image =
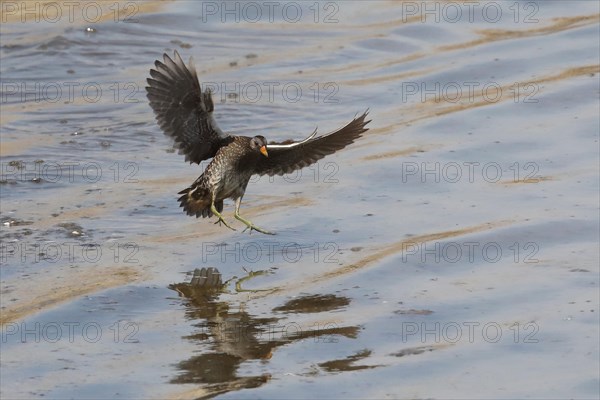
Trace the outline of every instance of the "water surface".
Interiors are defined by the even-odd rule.
[[[593,398],[599,397],[598,207],[599,9],[597,2],[477,2],[470,11],[461,3],[396,2],[236,3],[183,1],[104,4],[99,16],[76,6],[71,19],[64,4],[58,19],[40,2],[38,19],[2,2],[1,224],[2,397],[7,398],[262,398]],[[230,134],[263,135],[270,140],[301,139],[318,127],[321,134],[337,128],[369,107],[371,131],[356,144],[293,176],[252,179],[241,210],[258,225],[278,233],[274,237],[236,232],[182,214],[175,194],[195,180],[205,166],[187,165],[160,131],[144,96],[145,79],[155,60],[175,50],[194,59],[200,80],[214,89],[217,123]],[[221,285],[189,286],[195,268],[217,268]],[[232,219],[233,204],[228,203],[225,214]]]

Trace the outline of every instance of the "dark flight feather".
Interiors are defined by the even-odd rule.
[[[266,174],[271,175],[283,175],[308,166],[328,155],[332,154],[352,143],[369,129],[365,127],[371,120],[364,121],[368,114],[368,110],[359,117],[355,118],[343,128],[328,134],[319,137],[315,137],[316,131],[306,139],[300,142],[296,142],[281,144],[271,144],[267,145],[268,152],[269,156],[260,160],[255,170],[256,174],[262,175]]]
[[[155,61],[155,69],[150,70],[151,78],[148,78],[147,95],[151,106],[155,113],[157,122],[164,133],[174,139],[175,145],[179,150],[179,154],[184,154],[186,161],[199,164],[203,160],[214,157],[218,149],[233,139],[219,128],[212,114],[214,107],[210,91],[202,91],[193,63],[190,58],[189,69],[185,65],[179,54],[175,51],[174,60],[164,53],[163,62]]]

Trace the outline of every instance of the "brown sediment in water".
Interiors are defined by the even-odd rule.
[[[517,87],[522,88],[533,87],[540,92],[544,90],[540,85],[562,81],[572,78],[588,75],[600,73],[600,65],[588,65],[577,67],[569,68],[559,73],[532,80],[494,87],[496,91],[499,95],[492,101],[485,96],[492,96],[492,94],[474,91],[473,96],[468,98],[463,102],[451,103],[443,102],[438,99],[430,99],[403,110],[403,115],[415,115],[411,118],[381,127],[370,130],[370,135],[385,135],[397,132],[400,127],[410,124],[444,115],[485,106],[494,105],[508,100],[523,101],[525,97],[531,93],[520,95],[521,99],[514,97],[518,94],[513,90]],[[382,113],[393,118],[397,118],[399,114],[397,110],[394,110]]]
[[[565,30],[577,28],[599,22],[600,15],[586,15],[584,16],[554,18],[552,24],[537,28],[521,30],[507,30],[497,29],[481,30],[477,31],[481,38],[469,42],[443,46],[439,47],[439,50],[446,51],[451,50],[462,49],[477,46],[481,44],[504,40],[550,34],[560,32]]]
[[[539,183],[545,181],[550,181],[555,180],[555,178],[548,176],[537,176],[539,177],[530,178],[526,178],[515,180],[509,180],[497,182],[504,185],[511,185],[530,184],[534,184]]]
[[[312,287],[317,283],[321,283],[327,280],[350,274],[357,270],[370,266],[384,258],[404,253],[407,249],[412,248],[416,245],[421,245],[427,242],[446,239],[499,228],[513,224],[516,221],[508,220],[502,220],[500,221],[490,222],[460,229],[444,231],[416,236],[405,239],[377,248],[372,249],[368,255],[338,268],[323,273],[308,279],[291,284],[274,288],[268,292],[256,293],[251,296],[256,297],[263,297],[275,294],[287,293],[301,290]]]
[[[117,266],[109,268],[94,267],[74,268],[63,271],[53,271],[51,276],[46,275],[40,280],[32,279],[30,285],[18,285],[15,289],[3,294],[3,307],[0,311],[0,326],[23,318],[39,311],[46,310],[57,305],[79,297],[103,290],[124,285],[142,279],[143,275],[136,269],[125,266]],[[11,297],[15,301],[8,301],[7,296]]]
[[[461,111],[494,104],[512,99],[516,100],[514,91],[515,83],[508,85],[504,85],[497,88],[496,93],[500,93],[497,100],[491,101],[486,97],[488,93],[475,93],[476,95],[467,102],[432,109],[428,109],[426,114],[406,122],[412,123],[420,120]],[[600,65],[589,65],[566,69],[560,73],[524,82],[518,82],[517,85],[521,87],[526,87],[530,85],[537,88],[542,84],[559,81],[579,76],[600,73]],[[425,108],[432,104],[441,104],[433,99],[420,104],[415,108]]]
[[[42,277],[29,277],[29,285],[15,285],[15,289],[4,290],[2,302],[4,307],[0,311],[0,324],[3,325],[20,319],[37,312],[42,311],[79,297],[103,290],[124,285],[145,279],[145,275],[141,269],[128,266],[121,266],[109,267],[98,265],[93,267],[73,268],[66,267],[44,273]],[[144,238],[149,243],[164,243],[179,242],[223,234],[223,228],[213,224],[212,221],[204,221],[205,225],[199,228],[200,221],[190,219],[190,223],[183,226],[178,226],[177,232],[170,231]],[[50,219],[38,219],[29,226],[33,229],[47,228],[65,221],[80,220],[81,217],[98,217],[106,214],[113,209],[123,204],[124,200],[117,202],[111,202],[111,206],[94,206],[66,211],[58,217]],[[269,198],[260,204],[248,207],[244,211],[247,216],[257,216],[275,208],[299,206],[306,206],[312,204],[311,200],[300,196],[290,199],[283,199],[276,197]]]
[[[435,72],[438,69],[434,68],[428,68],[424,69],[416,70],[400,73],[387,75],[383,75],[372,77],[353,80],[341,81],[338,83],[345,85],[363,85],[376,83],[395,82],[411,77],[418,76]]]
[[[378,160],[383,159],[394,158],[403,156],[407,156],[415,153],[424,151],[423,147],[411,147],[402,150],[380,153],[367,156],[361,158],[361,160],[366,161]]]
[[[3,138],[0,144],[0,157],[4,157],[8,156],[21,154],[25,152],[28,148],[34,147],[46,143],[52,143],[49,139],[44,137],[42,138],[38,135],[34,138],[16,139],[7,141]],[[2,123],[2,117],[0,117],[0,126]]]
[[[469,99],[469,102],[451,104],[430,100],[415,105],[403,111],[403,115],[417,115],[412,118],[387,125],[376,127],[370,130],[370,135],[385,135],[395,133],[402,127],[408,125],[424,120],[437,117],[443,115],[495,104],[515,98],[515,91],[513,90],[516,84],[519,88],[524,88],[529,85],[536,88],[541,91],[540,85],[561,81],[576,77],[600,73],[600,65],[587,65],[566,69],[559,73],[524,82],[512,83],[509,85],[500,86],[497,91],[502,94],[497,100],[493,101],[486,99],[483,93],[475,93],[474,97]],[[383,115],[388,114],[393,118],[397,118],[399,114],[396,109]],[[410,149],[397,151],[399,156],[411,154]],[[362,158],[364,161],[380,158],[376,155]],[[394,157],[396,152],[390,152],[390,157]],[[521,183],[536,183],[530,180]],[[387,152],[381,155],[386,158]],[[524,99],[515,99],[522,101]]]
[[[465,228],[415,236],[392,243],[381,248],[377,249],[367,256],[355,261],[350,264],[325,273],[318,278],[319,281],[347,274],[359,269],[366,267],[386,257],[402,253],[413,246],[436,240],[442,240],[488,230],[494,229],[512,224],[515,221],[496,221]]]
[[[444,52],[455,51],[503,40],[517,39],[555,33],[596,23],[600,20],[600,15],[583,15],[574,17],[557,18],[553,19],[553,23],[539,28],[519,30],[507,30],[493,29],[476,31],[482,37],[471,41],[440,46],[429,52],[416,52],[391,60],[380,61],[375,59],[370,62],[353,63],[341,66],[323,67],[317,71],[319,76],[354,71],[374,71],[432,56]],[[392,74],[388,76],[380,76],[351,81],[351,84],[370,84],[376,82],[390,81],[396,78],[401,78],[403,74]],[[421,21],[421,16],[410,18],[405,21],[395,21],[398,25]],[[421,70],[421,74],[436,70],[432,68]],[[419,71],[406,72],[410,77]],[[310,76],[311,72],[307,71],[304,76]],[[380,29],[381,25],[374,27]],[[375,34],[373,36],[381,37]]]

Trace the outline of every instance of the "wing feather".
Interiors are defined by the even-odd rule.
[[[187,68],[176,50],[173,60],[165,52],[162,63],[159,59],[155,63],[155,69],[150,69],[150,76],[147,80],[148,85],[146,89],[150,105],[154,112],[158,124],[165,134],[173,139],[180,154],[184,154],[186,161],[199,164],[203,160],[214,157],[218,149],[232,139],[219,128],[213,116],[214,105],[212,99],[210,90],[202,91],[192,60]]]
[[[269,157],[261,158],[255,170],[256,174],[262,175],[266,174],[271,176],[286,174],[310,165],[326,156],[331,154],[347,146],[352,143],[369,129],[365,127],[371,120],[365,121],[368,114],[368,110],[359,117],[355,118],[343,128],[323,136],[315,137],[316,131],[307,138],[299,142],[295,142],[287,144],[268,144],[267,147]]]

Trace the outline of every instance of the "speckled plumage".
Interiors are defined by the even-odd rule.
[[[216,210],[221,212],[223,207],[223,200],[228,198],[235,199],[243,197],[248,183],[252,175],[253,167],[263,155],[259,153],[248,153],[250,137],[237,136],[230,143],[220,148],[201,176],[189,187],[180,192],[183,195],[179,198],[180,204],[188,215],[194,215],[198,217],[209,217],[213,215],[210,209],[211,202],[214,197]]]
[[[180,192],[179,202],[188,215],[207,217],[215,215],[227,226],[231,228],[220,214],[223,209],[223,200],[232,199],[236,200],[235,217],[244,223],[249,229],[267,233],[239,215],[239,208],[251,175],[282,175],[305,167],[351,144],[367,130],[366,112],[338,130],[316,138],[316,131],[307,138],[299,142],[269,143],[261,136],[248,137],[228,135],[219,128],[213,116],[214,106],[209,89],[203,92],[191,60],[188,68],[176,51],[173,60],[165,53],[162,62],[157,60],[148,80],[147,97],[161,129],[174,140],[175,145],[190,163],[198,163],[209,158],[213,158],[202,175],[189,187]]]

